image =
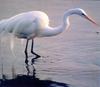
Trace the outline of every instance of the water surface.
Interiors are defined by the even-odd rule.
[[[61,34],[57,36],[48,38],[36,38],[35,41],[35,46],[34,48],[36,52],[42,56],[42,58],[38,59],[35,63],[36,72],[36,76],[41,79],[50,79],[54,81],[63,82],[71,85],[69,86],[72,87],[99,87],[100,85],[100,38],[100,34],[95,33],[100,31],[100,29],[88,21],[80,17],[75,15],[76,16],[71,16],[70,20],[71,24],[71,30],[67,32],[68,31],[65,31]],[[47,13],[50,19],[50,24],[51,26],[55,26],[59,25],[62,21],[62,17],[65,10],[67,10],[71,8],[79,7],[83,9],[91,16],[96,20],[99,25],[100,23],[100,11],[99,13],[100,5],[100,1],[96,1],[88,0],[89,1],[83,0],[38,0],[10,0],[1,0],[0,3],[0,19],[7,18],[19,13],[34,10],[39,10],[43,11]],[[11,51],[10,46],[10,36],[8,37],[6,36],[0,39],[0,72],[2,75],[2,65],[3,67],[3,73],[7,75],[9,79],[12,75],[12,71],[13,67],[16,74],[27,74],[27,71],[25,67],[24,61],[25,57],[24,52],[25,42],[25,40],[23,44],[21,44],[19,39],[15,39],[14,42],[14,49],[15,50]],[[32,57],[32,54],[30,54],[30,61]]]

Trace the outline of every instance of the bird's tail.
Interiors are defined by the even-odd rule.
[[[7,36],[10,35],[11,35],[10,40],[10,47],[11,51],[13,51],[14,45],[14,39],[12,38],[14,38],[9,32],[9,34],[7,32],[6,25],[7,27],[7,19],[3,19],[5,20],[1,20],[0,23],[0,38],[2,38],[6,36],[9,37]]]
[[[13,36],[11,36],[10,39],[10,48],[13,54],[14,54],[14,46],[15,42],[14,44],[15,40],[14,42],[15,37]],[[22,46],[24,43],[24,39],[21,39],[20,42]]]
[[[0,35],[4,33],[6,29],[7,20],[5,19],[3,20],[1,20],[0,23]]]
[[[13,53],[14,45],[14,40],[13,35],[10,39],[10,48]]]

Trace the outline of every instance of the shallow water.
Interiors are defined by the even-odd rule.
[[[41,79],[50,79],[54,81],[63,82],[67,84],[70,84],[70,87],[99,87],[100,85],[100,76],[99,78],[100,72],[100,35],[95,32],[100,32],[100,28],[97,27],[88,21],[78,16],[73,16],[70,18],[71,24],[71,30],[67,32],[68,31],[65,31],[61,34],[57,36],[48,38],[36,38],[35,41],[35,51],[43,57],[39,59],[35,62],[35,64],[34,65],[36,69],[36,76]],[[77,0],[51,0],[53,1],[45,0],[39,0],[41,1],[35,0],[27,0],[29,1],[23,0],[1,0],[0,3],[0,11],[1,11],[0,15],[0,19],[10,17],[21,12],[23,12],[33,10],[41,10],[47,13],[50,19],[50,25],[52,26],[56,26],[60,24],[61,23],[63,14],[65,10],[72,8],[79,7],[84,9],[91,16],[96,20],[99,25],[100,23],[100,16],[99,18],[100,12],[99,13],[100,5],[100,1],[96,1],[88,0],[89,1],[83,0],[85,1]],[[1,38],[0,43],[0,72],[2,75],[2,65],[3,67],[3,73],[7,75],[7,79],[12,77],[12,70],[14,69],[13,73],[20,74],[27,74],[27,71],[25,67],[24,61],[25,57],[24,53],[25,41],[21,45],[20,40],[16,39],[14,41],[14,49],[15,50],[11,51],[10,46],[10,41],[6,34],[6,37]],[[30,54],[30,61],[32,57],[32,54]]]

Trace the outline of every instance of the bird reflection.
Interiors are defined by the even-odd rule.
[[[35,61],[31,64],[32,65],[26,64],[27,75],[22,75],[24,74],[18,75],[16,75],[16,77],[12,79],[4,79],[6,80],[0,79],[0,87],[69,87],[69,85],[65,83],[58,82],[50,80],[40,80],[40,79],[36,77],[36,70],[34,64],[37,59],[38,58],[34,58],[31,60]]]
[[[26,64],[27,75],[31,75],[31,73],[34,77],[36,73],[36,71],[35,66],[33,65],[34,64],[30,65]],[[29,67],[31,66],[32,68]],[[32,73],[31,71],[32,69]]]
[[[26,64],[27,75],[33,74],[31,75],[35,76],[36,72],[35,65],[34,67],[35,61],[40,57],[35,56],[33,59],[32,57],[31,64],[30,66],[28,63],[24,63]],[[31,73],[31,71],[32,71],[32,72]]]
[[[28,63],[26,66],[27,74],[28,76],[30,73],[30,71]]]

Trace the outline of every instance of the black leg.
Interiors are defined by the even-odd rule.
[[[25,50],[26,60],[25,58],[25,63],[28,64],[28,56],[27,49],[29,40],[27,40]]]
[[[40,57],[41,57],[41,56],[37,54],[33,51],[34,42],[33,38],[32,40],[31,51],[31,53],[35,55],[36,57],[32,59],[32,64],[34,64],[34,59],[36,59]]]

